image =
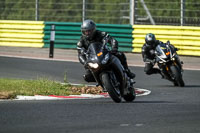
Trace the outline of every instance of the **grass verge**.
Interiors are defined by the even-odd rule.
[[[62,85],[62,84],[51,80],[45,79],[30,80],[12,79],[8,79],[0,78],[0,99],[12,99],[16,98],[17,95],[24,95],[28,96],[41,95],[59,95],[66,96],[74,94],[79,94],[83,93],[90,94],[97,94],[102,92],[100,88],[94,87],[90,87],[82,85],[83,86],[73,86],[69,84]]]

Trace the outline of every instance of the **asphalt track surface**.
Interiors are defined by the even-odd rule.
[[[114,103],[110,98],[90,99],[43,100],[23,101],[8,100],[6,101],[0,101],[0,133],[28,133],[41,133],[89,133],[124,133],[122,132],[131,133],[181,133],[200,133],[200,81],[199,83],[200,75],[200,70],[185,70],[183,76],[186,86],[184,87],[174,87],[171,82],[163,79],[158,75],[154,75],[148,76],[144,74],[143,67],[131,66],[131,70],[137,74],[135,87],[151,90],[151,94],[147,96],[137,97],[135,101],[130,103]],[[62,82],[67,71],[68,80],[72,83],[85,83],[82,77],[84,70],[80,64],[76,62],[49,60],[42,60],[8,57],[0,57],[0,77],[9,78],[36,79],[36,78],[45,77]]]

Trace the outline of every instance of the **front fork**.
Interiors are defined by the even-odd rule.
[[[167,73],[167,79],[173,81],[174,81],[175,78],[171,71],[169,67],[172,65],[177,67],[181,70],[179,71],[182,71],[182,68],[180,68],[179,63],[178,65],[175,59],[172,63],[172,64],[167,65],[166,63],[165,68],[165,69]]]
[[[173,77],[171,73],[170,68],[171,65],[175,65],[176,67],[177,63],[174,61],[172,62],[171,63],[171,64],[166,63],[164,64],[159,64],[159,67],[161,70],[162,75],[164,75],[164,79],[165,78],[172,81],[173,80],[172,76]]]

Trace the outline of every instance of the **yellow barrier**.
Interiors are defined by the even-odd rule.
[[[44,27],[45,26],[43,21],[23,21],[5,20],[0,20],[0,46],[7,46],[26,47],[42,47],[44,46],[43,39],[44,35],[43,31]]]
[[[156,38],[157,39],[164,42],[168,41],[168,40],[179,49],[178,54],[183,55],[189,55],[196,56],[200,56],[200,27],[182,26],[164,26],[146,25],[133,25],[133,52],[141,52],[141,48],[145,42],[145,36],[147,33],[151,33],[155,34]]]

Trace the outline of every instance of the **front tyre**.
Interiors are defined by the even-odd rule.
[[[124,100],[128,102],[132,102],[136,97],[135,91],[134,87],[130,87],[129,89],[129,93],[125,95],[124,95],[123,99],[124,97]]]
[[[185,85],[185,84],[182,78],[181,70],[175,66],[173,65],[169,67],[171,68],[170,69],[172,73],[172,75],[174,79],[174,85],[177,86],[184,87]]]
[[[101,76],[102,83],[104,88],[108,91],[108,93],[114,102],[119,103],[121,102],[121,96],[120,91],[117,87],[116,89],[113,81],[112,83],[112,80],[109,75],[108,73],[103,73]]]

